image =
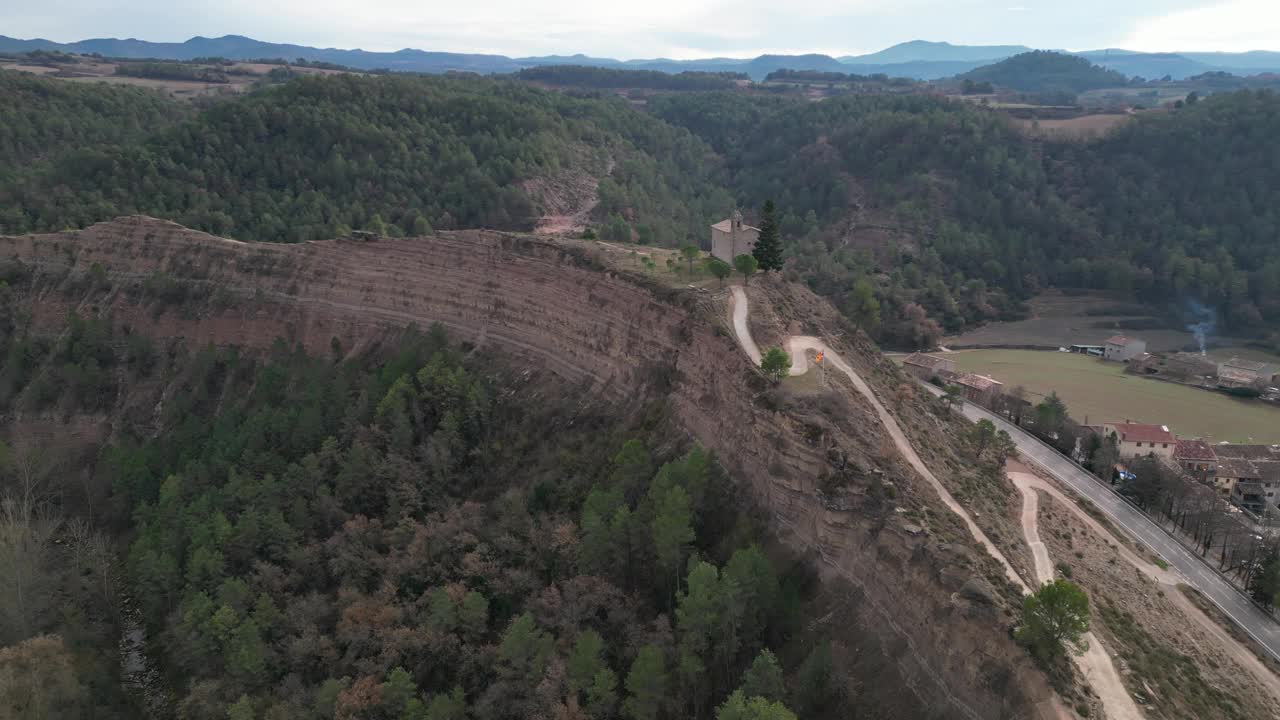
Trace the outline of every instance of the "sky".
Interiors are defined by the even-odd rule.
[[[429,50],[495,53],[515,56],[582,53],[623,59],[648,58],[753,57],[757,54],[818,52],[835,56],[863,54],[916,38],[960,44],[1021,44],[1039,48],[1081,50],[1117,47],[1142,51],[1215,51],[1280,50],[1280,0],[899,0],[441,0],[16,0],[0,0],[0,34],[65,42],[95,37],[132,37],[154,41],[181,41],[193,36],[246,35],[261,40],[317,46],[392,51],[407,47]]]

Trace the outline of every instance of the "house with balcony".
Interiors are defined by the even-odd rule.
[[[1280,500],[1280,447],[1264,445],[1238,444],[1224,444],[1213,447],[1218,458],[1215,469],[1215,487],[1229,496],[1232,503],[1242,508],[1261,514],[1268,508],[1275,507]]]

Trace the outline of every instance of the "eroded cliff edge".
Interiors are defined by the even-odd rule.
[[[339,240],[289,245],[249,244],[218,238],[152,218],[128,217],[75,232],[0,238],[0,260],[32,278],[25,302],[35,327],[59,328],[69,311],[109,313],[115,321],[157,338],[184,338],[188,343],[267,348],[280,337],[318,354],[374,343],[396,328],[438,322],[476,349],[557,373],[574,393],[627,406],[645,393],[665,392],[677,421],[744,482],[786,543],[810,557],[831,584],[851,584],[853,617],[821,619],[839,632],[858,631],[874,636],[880,657],[867,662],[890,666],[893,683],[913,695],[929,717],[1035,718],[1052,696],[1043,678],[1009,637],[1011,596],[998,586],[1001,573],[918,478],[890,451],[872,410],[850,393],[826,393],[810,402],[795,402],[770,391],[734,341],[725,314],[725,294],[704,290],[675,291],[598,263],[587,249],[524,236],[476,231],[364,242]],[[879,353],[857,336],[834,337],[837,320],[828,306],[800,287],[766,282],[755,291],[768,297],[762,335],[788,325],[829,338],[910,427],[928,426],[924,404],[898,391],[900,379]],[[111,281],[106,296],[81,291],[97,277]],[[907,514],[931,519],[927,534],[900,517]]]

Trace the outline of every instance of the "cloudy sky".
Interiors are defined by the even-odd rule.
[[[835,55],[867,53],[914,38],[966,44],[1022,44],[1034,47],[1077,50],[1116,47],[1147,51],[1280,49],[1280,0],[892,0],[449,0],[0,0],[0,34],[24,38],[41,37],[62,42],[95,37],[133,37],[156,41],[180,41],[195,35],[241,34],[268,41],[385,51],[404,48],[525,55],[582,53],[621,58],[658,57],[752,56],[766,52],[820,52]]]

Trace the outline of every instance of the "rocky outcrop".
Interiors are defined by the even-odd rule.
[[[822,575],[856,587],[856,616],[832,621],[833,633],[871,633],[884,664],[893,666],[896,687],[867,687],[866,693],[902,692],[901,717],[1032,718],[1053,693],[1008,636],[1008,598],[993,560],[975,547],[920,479],[884,450],[883,432],[872,410],[851,393],[827,393],[811,402],[778,397],[733,342],[723,296],[704,291],[671,292],[596,263],[589,251],[524,236],[470,230],[422,238],[324,241],[292,245],[249,244],[218,238],[155,219],[131,216],[76,232],[0,238],[0,260],[34,272],[29,306],[35,323],[58,328],[68,311],[91,305],[138,330],[158,337],[265,348],[281,337],[319,354],[365,346],[406,325],[440,323],[478,350],[554,371],[573,392],[626,406],[644,393],[667,392],[674,416],[693,437],[714,451],[766,511],[783,541],[812,559]],[[829,308],[802,288],[778,284],[768,288],[777,322],[803,324],[807,333],[820,335],[833,326]],[[869,345],[830,339],[880,393],[899,381]],[[928,533],[909,532],[897,517],[894,506],[931,519]],[[107,294],[75,291],[95,277],[111,286]],[[896,501],[885,499],[882,476],[899,488]],[[830,495],[833,477],[842,496]]]

